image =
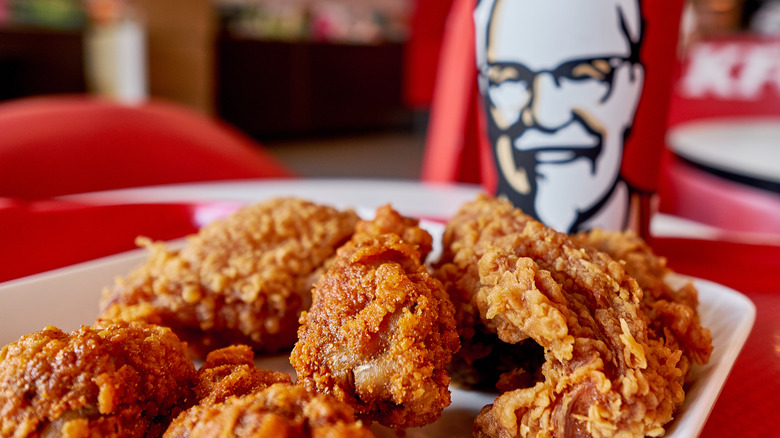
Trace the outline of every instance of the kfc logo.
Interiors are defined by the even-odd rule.
[[[682,81],[681,95],[688,98],[699,98],[712,97],[720,99],[743,100],[747,101],[759,99],[770,91],[780,95],[780,42],[751,42],[701,43],[691,51]]]
[[[595,227],[623,229],[628,221],[631,188],[620,174],[624,143],[629,135],[643,87],[645,70],[639,59],[639,51],[642,40],[642,19],[638,0],[480,0],[474,12],[479,82],[488,121],[488,130],[498,175],[497,193],[506,197],[526,212],[559,231],[572,232]]]

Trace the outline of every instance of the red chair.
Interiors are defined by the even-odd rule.
[[[28,199],[39,199],[68,194],[139,186],[213,180],[292,177],[292,173],[276,160],[256,142],[226,124],[175,104],[154,100],[135,106],[122,105],[111,101],[83,96],[27,98],[0,103],[0,196]]]
[[[0,261],[0,282],[136,248],[135,237],[141,234],[156,240],[168,240],[196,232],[198,225],[194,219],[197,205],[179,204],[111,205],[88,205],[47,198],[83,192],[172,183],[253,178],[282,178],[294,176],[256,142],[226,124],[171,103],[153,100],[137,106],[127,106],[105,100],[83,96],[28,98],[0,103]]]

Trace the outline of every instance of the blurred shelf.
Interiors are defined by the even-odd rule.
[[[214,101],[214,114],[258,139],[277,139],[331,133],[362,132],[413,127],[414,113],[403,103],[403,71],[405,44],[401,43],[366,45],[313,42],[290,42],[244,39],[220,35],[202,44],[202,49],[194,49],[192,40],[181,39],[175,31],[170,38],[157,34],[149,37],[150,92],[152,96],[167,98],[212,112],[209,105],[195,103]],[[0,100],[47,94],[83,93],[88,91],[85,67],[85,32],[80,30],[63,30],[18,26],[0,28]],[[202,73],[202,64],[210,74]]]
[[[402,86],[404,44],[392,43],[373,45],[358,45],[306,42],[265,41],[222,36],[217,40],[217,115],[257,138],[263,138],[327,132],[410,126],[413,118],[411,111],[403,105]]]
[[[77,30],[67,30],[43,28],[31,26],[1,26],[0,31],[0,100],[15,98],[38,94],[78,93],[86,91],[84,64],[83,31]]]

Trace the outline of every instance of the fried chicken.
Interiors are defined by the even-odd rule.
[[[591,231],[579,233],[571,237],[580,245],[591,247],[608,254],[613,258],[623,262],[627,273],[636,279],[643,291],[642,308],[649,321],[649,326],[656,339],[662,339],[671,349],[681,349],[683,353],[680,366],[683,371],[683,379],[688,377],[691,363],[706,364],[713,350],[712,335],[709,329],[702,327],[698,311],[698,292],[691,281],[686,281],[676,288],[665,281],[672,272],[666,265],[666,259],[655,254],[647,243],[633,232],[621,232],[596,229]]]
[[[390,233],[397,234],[405,243],[415,246],[420,255],[420,260],[425,261],[432,249],[433,238],[428,232],[420,227],[418,219],[404,216],[399,213],[388,204],[380,207],[376,210],[375,217],[371,220],[365,220],[359,221],[354,232],[361,234],[368,235],[378,235]]]
[[[340,437],[369,438],[375,435],[359,421],[355,419],[353,409],[331,396],[310,391],[303,387],[286,383],[277,383],[257,392],[239,397],[233,396],[220,403],[196,405],[176,418],[164,434],[163,438],[193,438],[221,436],[241,437]]]
[[[210,224],[188,239],[186,246],[179,251],[169,249],[162,243],[143,242],[151,250],[147,263],[116,282],[114,286],[105,290],[101,302],[101,318],[117,320],[142,320],[170,327],[189,344],[194,355],[202,358],[210,351],[230,344],[247,344],[259,352],[276,352],[290,349],[295,343],[300,312],[310,306],[310,287],[323,270],[323,265],[353,233],[359,217],[351,210],[342,211],[293,198],[278,198],[244,208],[224,219]]]
[[[474,299],[481,285],[479,277],[478,262],[487,249],[496,239],[522,230],[524,222],[511,220],[513,209],[509,204],[501,204],[501,210],[496,203],[481,197],[477,201],[464,204],[457,214],[448,222],[442,237],[442,256],[435,266],[434,275],[443,283],[456,310],[455,317],[461,345],[449,368],[454,383],[462,387],[489,390],[495,389],[503,375],[523,373],[526,379],[531,378],[534,370],[538,370],[543,362],[542,349],[534,343],[507,344],[500,340],[492,323],[483,320]],[[502,216],[507,216],[506,220],[500,220]]]
[[[170,329],[138,322],[99,322],[93,327],[84,326],[69,334],[52,326],[25,336],[0,350],[0,437],[51,436],[76,437],[131,437],[160,436],[171,418],[194,401],[192,390],[197,372],[186,354],[186,347]]]
[[[563,436],[572,437],[659,436],[684,398],[681,377],[684,372],[680,364],[682,352],[655,336],[642,309],[643,292],[621,263],[602,252],[578,245],[568,236],[546,227],[515,209],[506,201],[483,196],[464,206],[445,230],[445,257],[439,271],[460,305],[459,323],[476,323],[482,332],[495,333],[501,341],[511,344],[537,343],[544,348],[544,362],[540,368],[541,378],[532,385],[525,384],[503,393],[480,413],[474,424],[474,436],[502,437]]]
[[[200,404],[211,404],[223,402],[230,396],[241,396],[257,392],[275,383],[283,383],[292,384],[291,376],[282,372],[263,370],[256,367],[254,361],[254,354],[251,348],[245,345],[235,345],[215,350],[208,354],[204,363],[198,371],[197,383],[194,389],[196,398]]]
[[[210,352],[198,373],[198,381],[195,391],[198,404],[183,412],[173,421],[163,436],[169,438],[226,436],[243,437],[276,436],[298,436],[373,437],[372,432],[355,419],[352,408],[330,396],[313,392],[292,384],[291,377],[284,373],[258,369],[254,364],[252,348],[243,345],[224,348]]]
[[[360,418],[376,421],[393,429],[420,426],[434,422],[451,402],[448,386],[450,379],[445,369],[453,354],[459,347],[453,316],[454,310],[439,282],[431,276],[421,262],[418,243],[410,244],[398,236],[420,236],[420,231],[381,234],[388,227],[364,222],[351,241],[341,247],[328,272],[314,285],[312,309],[302,315],[298,341],[291,356],[291,363],[297,372],[298,384],[309,389],[332,395],[352,406]],[[378,212],[381,222],[386,213]],[[416,223],[406,222],[407,226],[416,227]]]

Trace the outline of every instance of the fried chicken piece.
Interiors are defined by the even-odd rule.
[[[431,276],[420,260],[419,251],[395,234],[374,235],[359,233],[340,249],[329,271],[314,285],[312,309],[302,315],[298,341],[291,356],[291,363],[297,372],[298,384],[312,390],[333,395],[352,406],[360,418],[376,421],[393,429],[420,426],[434,422],[451,402],[448,386],[450,380],[445,368],[458,346],[453,317],[454,310],[440,283]]]
[[[363,220],[358,223],[356,227],[356,233],[368,235],[377,235],[390,233],[398,235],[405,242],[414,246],[420,254],[420,260],[425,261],[432,249],[433,238],[427,231],[419,227],[419,219],[403,216],[392,208],[390,204],[379,207],[376,211],[374,219],[370,220]]]
[[[235,345],[212,351],[208,354],[204,363],[198,371],[197,383],[194,389],[196,397],[200,404],[211,404],[223,402],[230,396],[241,396],[257,392],[275,383],[282,383],[293,384],[290,376],[282,372],[258,369],[254,363],[254,353],[250,347],[245,345]]]
[[[259,352],[276,352],[290,349],[295,343],[300,312],[310,306],[310,286],[323,271],[322,266],[353,233],[358,217],[352,210],[342,211],[294,198],[278,198],[244,208],[224,219],[210,224],[188,239],[187,245],[179,251],[169,249],[162,243],[145,243],[151,253],[147,263],[116,282],[114,286],[105,290],[101,302],[101,318],[119,320],[142,320],[170,327],[189,344],[195,356],[203,357],[210,351],[230,344],[247,344]]]
[[[331,396],[310,391],[303,387],[286,383],[275,383],[257,392],[238,397],[234,396],[228,397],[224,402],[199,404],[182,413],[171,424],[162,437],[167,438],[193,438],[221,436],[241,437],[320,437],[369,438],[375,435],[359,421],[355,419],[352,408]]]
[[[197,370],[186,355],[186,347],[170,329],[138,322],[98,322],[92,327],[83,326],[69,335],[52,326],[25,336],[0,350],[0,437],[50,436],[77,437],[129,437],[160,436],[171,418],[194,401],[192,390]]]
[[[644,294],[641,302],[643,311],[649,319],[649,327],[657,339],[662,339],[671,349],[682,349],[683,355],[680,366],[684,372],[683,377],[688,377],[691,363],[706,364],[713,350],[711,330],[701,326],[700,317],[698,313],[698,292],[692,282],[686,281],[676,288],[665,281],[672,272],[666,265],[666,259],[656,255],[643,239],[631,231],[621,232],[596,229],[591,231],[578,233],[571,238],[580,245],[591,247],[608,254],[615,259],[622,261],[628,274],[636,279]]]
[[[534,343],[507,344],[499,339],[494,327],[489,327],[492,323],[481,318],[479,309],[474,301],[481,284],[479,279],[478,262],[493,241],[508,234],[522,230],[525,223],[512,219],[513,207],[508,204],[501,204],[501,209],[486,197],[480,197],[476,201],[464,204],[455,216],[447,223],[442,239],[443,250],[440,260],[434,267],[434,274],[442,283],[456,309],[455,318],[461,345],[450,366],[449,371],[454,383],[462,387],[489,390],[495,389],[504,374],[524,374],[531,377],[544,361],[541,349]],[[515,379],[505,378],[511,382]],[[501,221],[502,216],[508,217]]]
[[[475,419],[475,436],[502,436],[639,437],[660,435],[684,399],[679,362],[682,351],[670,348],[651,336],[640,308],[641,291],[634,280],[621,270],[621,264],[600,253],[575,250],[569,246],[565,235],[550,236],[551,229],[529,225],[526,232],[497,242],[501,246],[489,250],[479,261],[481,282],[485,285],[479,291],[478,305],[488,319],[499,317],[496,326],[500,338],[509,341],[527,336],[545,348],[545,362],[540,369],[545,379],[533,386],[504,392]],[[527,246],[538,246],[538,242],[546,242],[548,258]]]
[[[165,432],[164,437],[192,437],[233,436],[237,437],[290,436],[373,437],[372,432],[355,419],[352,408],[330,396],[315,393],[292,384],[292,378],[284,373],[259,369],[254,365],[252,348],[243,345],[226,347],[209,353],[204,364],[198,371],[198,382],[194,390],[199,403],[179,415]]]
[[[439,269],[451,280],[455,271],[464,275],[450,284],[471,319],[480,321],[483,331],[495,332],[502,341],[513,344],[535,342],[544,347],[544,362],[540,370],[543,379],[532,385],[505,392],[479,414],[474,425],[474,436],[502,437],[563,436],[658,436],[684,398],[679,361],[683,351],[668,346],[654,336],[641,309],[642,291],[620,262],[592,248],[579,246],[568,236],[546,227],[511,206],[507,201],[482,196],[464,206],[445,231],[445,263]]]

